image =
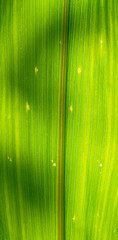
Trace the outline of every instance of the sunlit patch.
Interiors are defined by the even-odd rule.
[[[72,113],[73,110],[72,105],[71,107],[70,105],[69,109]]]
[[[50,161],[53,163],[53,160]]]
[[[35,68],[35,73],[39,72],[38,71],[38,68],[36,66]]]
[[[102,167],[103,166],[102,163],[98,166]]]
[[[28,102],[26,102],[26,111],[29,111],[30,109],[30,104],[29,106]]]
[[[103,40],[100,41],[102,45],[103,41]]]
[[[56,167],[56,163],[53,163],[53,166]]]
[[[79,67],[77,70],[79,75],[81,72],[81,68]]]
[[[73,216],[72,220],[75,221],[75,216]]]

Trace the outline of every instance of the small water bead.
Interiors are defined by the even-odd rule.
[[[56,167],[56,163],[53,163],[53,166]]]
[[[69,109],[72,113],[73,110],[72,105],[71,107],[70,105]]]
[[[9,156],[8,155],[8,159],[11,163],[12,162],[12,158]]]
[[[30,109],[30,104],[29,106],[28,102],[26,102],[26,111],[29,111]]]
[[[72,220],[75,221],[75,216],[73,216]]]
[[[39,72],[38,71],[38,68],[36,66],[35,68],[35,73]]]
[[[77,70],[79,75],[81,72],[81,68],[79,67]]]

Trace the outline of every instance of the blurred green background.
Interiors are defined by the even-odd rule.
[[[64,0],[5,0],[0,0],[0,147],[0,240],[57,240],[57,218],[58,164],[59,95],[61,64],[61,57],[63,45],[62,38]],[[67,57],[66,70],[67,74],[66,103],[65,150],[65,240],[114,240],[118,238],[117,226],[118,216],[118,194],[117,189],[118,179],[118,104],[118,0],[69,0],[69,8],[67,46]]]

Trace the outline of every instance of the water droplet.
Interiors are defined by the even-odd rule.
[[[38,71],[38,68],[36,66],[35,68],[35,73],[39,72]]]
[[[56,167],[56,163],[53,163],[53,166]]]
[[[75,216],[73,216],[72,220],[75,221]]]
[[[77,71],[78,71],[78,74],[82,73],[81,72],[81,68],[79,67]]]
[[[26,111],[29,111],[30,109],[30,104],[29,106],[28,102],[26,102]]]
[[[8,155],[8,159],[11,163],[12,162],[12,158],[9,156]]]
[[[72,106],[71,105],[69,109],[72,113],[73,109]]]

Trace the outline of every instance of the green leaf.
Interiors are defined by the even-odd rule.
[[[0,0],[0,147],[0,240],[7,240],[79,240],[109,240],[115,240],[118,236],[118,194],[117,190],[118,180],[118,163],[117,159],[118,149],[118,69],[118,7],[117,0],[86,0],[64,0],[45,0],[41,1],[35,0],[12,0],[6,1]]]

